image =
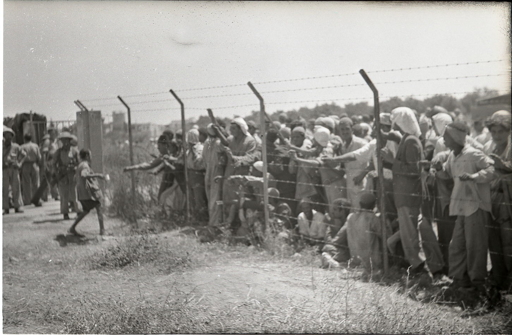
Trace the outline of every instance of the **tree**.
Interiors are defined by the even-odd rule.
[[[499,96],[498,91],[485,87],[483,88],[475,88],[475,91],[471,93],[466,94],[460,101],[462,109],[462,112],[468,114],[471,110],[471,106],[474,106],[478,100],[495,96]]]
[[[388,100],[380,102],[380,111],[382,112],[389,113],[394,109],[398,107],[402,107],[406,105],[405,104],[404,102],[401,98],[397,97],[393,97]]]

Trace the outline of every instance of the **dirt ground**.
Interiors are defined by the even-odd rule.
[[[27,207],[24,214],[3,215],[3,333],[56,333],[66,331],[70,316],[84,306],[101,306],[114,303],[120,306],[147,305],[164,307],[170,301],[183,303],[203,314],[204,325],[195,325],[198,332],[243,332],[286,331],[299,332],[308,328],[294,327],[290,322],[299,315],[314,318],[316,323],[327,317],[330,322],[341,322],[343,318],[334,315],[345,315],[344,322],[348,322],[349,313],[377,312],[382,301],[393,301],[395,315],[398,306],[406,311],[439,317],[460,330],[473,331],[479,329],[479,319],[460,319],[460,309],[423,305],[397,293],[395,288],[358,281],[358,271],[327,271],[319,268],[320,261],[307,265],[300,257],[284,259],[266,256],[265,252],[245,247],[210,247],[202,245],[177,231],[163,233],[158,237],[188,246],[197,245],[194,256],[198,259],[194,266],[175,271],[164,264],[149,268],[143,264],[117,270],[91,269],[87,261],[93,255],[118,242],[124,232],[125,223],[115,219],[106,218],[107,237],[102,238],[97,235],[99,230],[95,213],[90,213],[77,229],[86,235],[86,239],[74,239],[64,236],[72,221],[63,221],[57,201],[50,201],[40,208]],[[364,332],[366,328],[348,328],[348,323],[342,329],[355,329]],[[402,328],[415,332],[415,328]],[[339,306],[335,314],[333,306]]]

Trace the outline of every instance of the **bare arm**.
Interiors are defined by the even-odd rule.
[[[298,157],[296,152],[295,151],[291,151],[290,154],[290,159],[298,163],[300,163],[306,166],[313,167],[317,167],[321,166],[321,163],[317,160],[311,160],[300,158]]]
[[[150,163],[147,162],[136,165],[125,167],[123,171],[140,170],[144,171],[152,169],[160,165],[162,162],[163,161],[161,157],[158,157],[155,159]]]

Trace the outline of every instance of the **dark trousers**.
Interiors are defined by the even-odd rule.
[[[452,238],[453,232],[457,218],[457,216],[449,216],[449,206],[445,206],[444,210],[438,209],[440,210],[435,212],[441,214],[436,218],[438,235],[438,240],[444,260],[445,266],[442,271],[446,274],[448,274],[449,254],[449,245]]]
[[[488,227],[489,249],[492,266],[491,277],[493,281],[500,289],[512,291],[512,218],[510,218],[507,206],[511,206],[509,201],[505,197],[503,193],[498,193],[493,195],[493,213],[495,217],[490,219],[487,226]]]

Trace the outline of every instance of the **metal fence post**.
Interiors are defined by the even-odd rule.
[[[132,131],[131,124],[131,112],[130,108],[119,95],[118,98],[121,102],[127,109],[128,119],[128,132],[129,142],[130,164],[134,166],[133,149]],[[135,174],[133,170],[131,172],[131,188],[133,205],[137,204],[136,203],[135,181]],[[137,223],[136,217],[135,219],[135,223]]]
[[[383,141],[381,132],[379,102],[378,90],[364,70],[363,68],[359,72],[372,91],[374,96],[374,116],[376,132],[376,149],[378,178],[378,184],[379,186],[378,191],[379,205],[381,213],[380,217],[383,237],[382,240],[382,245],[384,272],[387,273],[388,269],[388,261],[387,238],[385,200],[384,201],[385,193],[384,185],[383,164],[381,152]]]
[[[170,92],[176,100],[177,100],[181,107],[182,134],[183,153],[184,167],[185,176],[186,190],[186,202],[187,218],[187,222],[190,222],[190,190],[188,176],[188,168],[186,162],[186,135],[185,112],[184,105],[181,100],[171,88]]]
[[[247,82],[248,85],[252,91],[260,101],[260,123],[262,138],[262,149],[263,171],[263,191],[264,209],[265,225],[268,229],[269,223],[270,225],[268,206],[269,208],[268,187],[268,173],[267,175],[268,166],[267,153],[266,142],[265,107],[263,98],[256,89],[251,82]]]

